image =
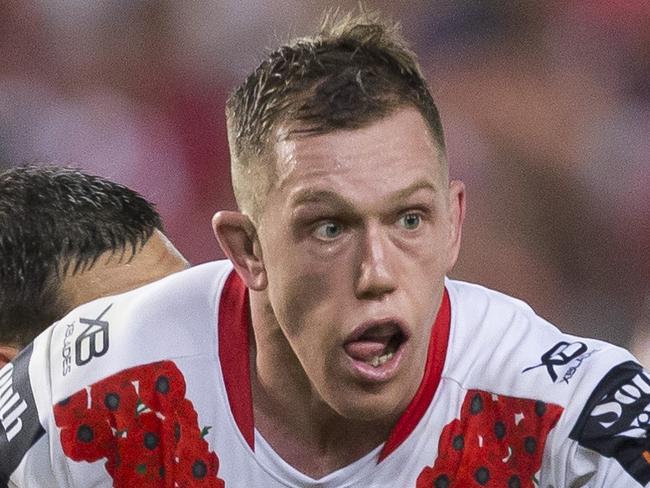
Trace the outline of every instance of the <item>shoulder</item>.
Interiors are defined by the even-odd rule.
[[[610,369],[617,365],[633,359],[629,352],[612,344],[597,340],[565,334],[555,326],[536,314],[525,302],[484,287],[452,280],[447,281],[451,304],[452,326],[445,374],[468,388],[476,388],[519,397],[539,399],[564,406],[572,402],[586,391],[591,391]]]
[[[72,424],[85,419],[93,419],[104,391],[105,408],[112,409],[115,405],[107,403],[114,395],[133,417],[140,399],[161,408],[165,405],[151,401],[160,392],[168,401],[180,405],[192,420],[196,418],[194,407],[186,399],[186,389],[196,388],[195,384],[217,384],[217,369],[206,371],[206,362],[211,363],[216,355],[218,304],[225,283],[233,268],[229,262],[215,262],[195,267],[126,293],[99,299],[77,308],[45,331],[10,364],[0,371],[0,486],[10,478],[16,480],[48,479],[54,475],[59,485],[70,485],[71,472],[61,464],[50,465],[52,450],[60,450],[58,429],[62,429],[61,440],[65,454],[75,460],[78,452],[64,442]],[[186,372],[191,372],[191,386],[185,379]],[[75,474],[92,472],[82,469]]]
[[[169,276],[161,280],[122,294],[99,299],[80,306],[52,326],[45,352],[50,371],[53,401],[57,402],[83,387],[123,370],[139,365],[183,357],[213,354],[215,350],[218,300],[224,283],[232,268],[228,261],[220,261],[201,265]]]
[[[510,397],[539,401],[553,406],[558,416],[548,442],[548,458],[544,463],[560,468],[549,470],[545,476],[554,477],[558,486],[565,486],[582,477],[590,476],[594,486],[632,486],[629,476],[645,487],[650,481],[650,456],[647,445],[650,434],[650,376],[629,352],[622,348],[602,341],[565,334],[538,315],[524,302],[480,286],[449,280],[447,284],[451,302],[452,326],[447,358],[443,375],[465,390],[475,389]],[[612,484],[611,475],[618,481]]]

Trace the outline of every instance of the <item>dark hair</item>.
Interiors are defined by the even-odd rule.
[[[383,22],[377,14],[362,11],[359,15],[340,16],[336,13],[327,15],[317,36],[298,39],[273,51],[229,98],[226,109],[232,166],[233,185],[238,204],[245,211],[258,209],[261,190],[256,187],[255,174],[260,168],[251,167],[270,154],[272,132],[282,123],[295,122],[300,125],[289,129],[290,133],[315,134],[330,132],[339,129],[355,129],[386,116],[398,108],[410,105],[418,109],[429,127],[442,156],[445,151],[444,136],[439,114],[417,62],[416,57],[399,34],[399,25]]]
[[[75,274],[91,268],[104,252],[121,253],[123,258],[130,259],[150,237],[156,228],[162,229],[161,220],[153,205],[131,189],[117,183],[73,169],[43,166],[15,167],[0,174],[0,343],[12,343],[23,347],[45,328],[61,316],[66,306],[59,290],[62,277],[67,273]]]

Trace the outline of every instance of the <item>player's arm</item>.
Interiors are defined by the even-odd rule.
[[[0,488],[13,487],[45,488],[57,486],[50,463],[49,449],[46,431],[39,418],[34,380],[39,384],[38,393],[46,393],[43,383],[47,377],[45,367],[30,368],[33,356],[33,344],[29,344],[15,359],[0,370]],[[30,370],[37,372],[38,379],[31,376]]]
[[[628,361],[615,366],[602,378],[586,401],[569,436],[577,445],[573,462],[579,464],[590,464],[588,471],[594,474],[585,477],[586,486],[592,487],[615,488],[650,487],[650,373],[634,361]],[[582,471],[578,465],[577,472]],[[570,486],[584,486],[579,484]]]

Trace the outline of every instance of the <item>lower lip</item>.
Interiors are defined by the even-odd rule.
[[[391,359],[379,366],[375,367],[363,361],[351,358],[349,355],[345,354],[348,360],[349,365],[356,377],[365,382],[370,383],[383,383],[392,380],[397,374],[404,355],[406,347],[406,343],[402,343]]]

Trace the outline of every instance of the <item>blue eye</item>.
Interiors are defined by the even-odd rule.
[[[342,232],[342,226],[336,223],[332,222],[325,222],[317,227],[314,233],[317,238],[325,240],[331,240],[337,238]]]
[[[400,223],[405,229],[410,230],[414,230],[420,226],[421,220],[421,215],[414,213],[408,213],[399,218]]]

